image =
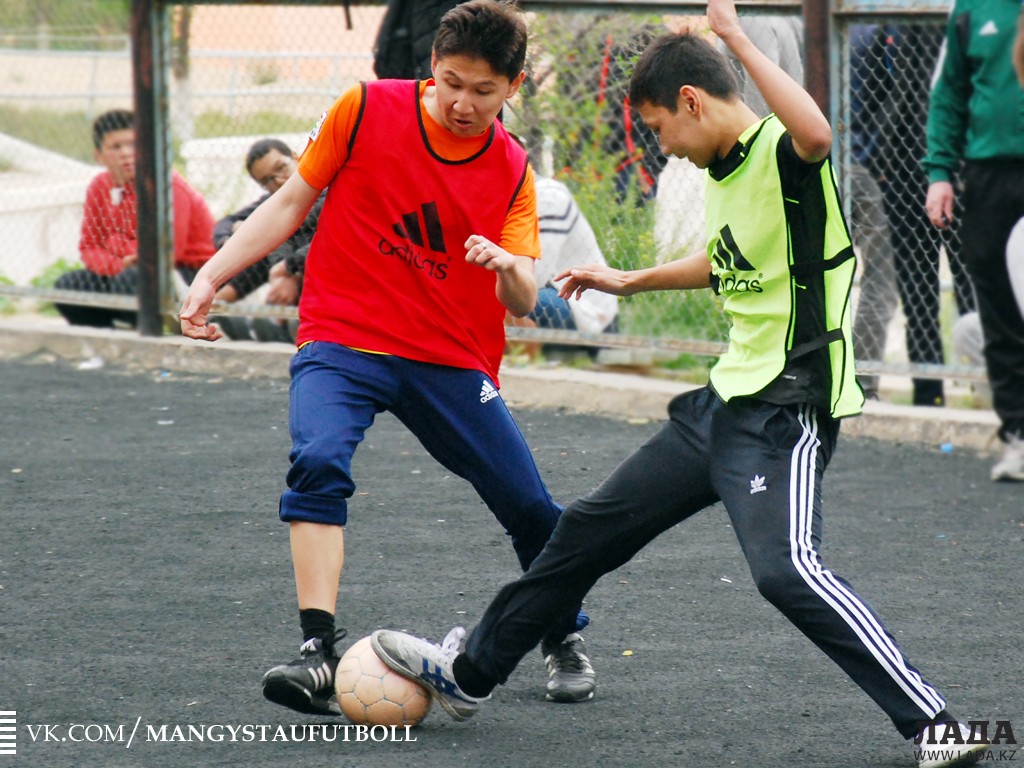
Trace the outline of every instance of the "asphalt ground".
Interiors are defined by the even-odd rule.
[[[541,654],[531,655],[472,721],[455,724],[436,706],[422,726],[392,742],[360,741],[355,731],[311,734],[300,726],[344,723],[281,710],[263,699],[258,685],[264,669],[296,656],[299,637],[286,527],[275,516],[289,450],[286,380],[109,366],[82,370],[72,361],[41,353],[0,362],[0,711],[16,712],[16,755],[0,755],[0,766],[188,767],[199,766],[685,766],[911,768],[913,751],[870,700],[756,593],[723,509],[715,507],[670,531],[594,588],[586,603],[594,622],[585,636],[600,682],[595,700],[577,706],[544,702]],[[988,482],[990,460],[969,452],[844,436],[825,480],[825,563],[849,580],[886,620],[888,628],[960,718],[1009,723],[1014,739],[1024,737],[1021,562],[1024,533],[1024,486]],[[509,541],[467,483],[444,472],[394,418],[384,413],[357,454],[339,618],[354,640],[379,627],[404,628],[439,640],[457,622],[471,626],[498,587],[517,573]],[[659,426],[558,410],[513,409],[555,498],[567,501],[591,489]],[[991,758],[1024,766],[1024,758],[1005,740]]]

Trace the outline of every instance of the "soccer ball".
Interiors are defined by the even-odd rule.
[[[335,675],[336,698],[344,714],[353,724],[400,726],[416,726],[427,716],[432,704],[432,699],[425,687],[394,672],[382,662],[371,646],[370,637],[364,637],[351,646],[341,657]]]

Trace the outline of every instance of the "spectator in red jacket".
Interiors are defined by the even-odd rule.
[[[100,115],[92,125],[96,161],[107,169],[94,178],[87,188],[79,246],[81,258],[85,268],[64,274],[54,283],[57,289],[136,296],[138,283],[137,208],[134,182],[136,157],[133,113],[125,110],[113,110]],[[196,272],[214,253],[212,238],[214,219],[201,195],[177,173],[172,173],[172,192],[174,211],[174,266],[186,283],[190,283]],[[70,324],[111,328],[116,320],[135,326],[136,311],[69,304],[56,304],[58,309]]]

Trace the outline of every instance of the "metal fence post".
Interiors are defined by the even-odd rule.
[[[830,115],[830,52],[829,26],[830,16],[829,0],[803,0],[803,9],[805,32],[805,87],[825,115]]]
[[[131,25],[137,163],[136,182],[138,224],[138,299],[139,303],[138,328],[142,336],[159,336],[163,333],[162,307],[170,287],[168,258],[173,244],[170,226],[173,205],[170,199],[169,167],[166,161],[166,117],[164,110],[167,101],[165,56],[166,10],[163,0],[134,0],[132,4]]]

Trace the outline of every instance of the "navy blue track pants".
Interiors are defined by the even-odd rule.
[[[290,428],[293,443],[287,486],[280,500],[280,519],[345,526],[348,516],[348,501],[356,487],[350,471],[353,455],[379,412],[390,411],[417,437],[428,452],[448,470],[469,481],[511,538],[511,542],[523,571],[533,562],[554,529],[562,509],[555,503],[541,478],[525,440],[490,378],[482,372],[414,361],[395,356],[368,353],[325,342],[312,342],[299,349],[291,361]],[[564,636],[587,621],[576,615],[582,600],[552,624],[552,636]]]

